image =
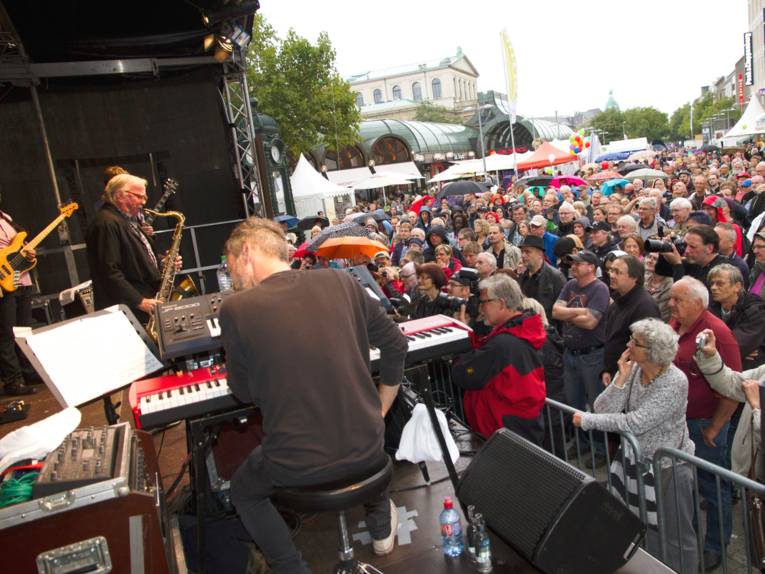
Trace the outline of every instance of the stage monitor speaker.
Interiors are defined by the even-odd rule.
[[[482,513],[492,531],[544,572],[559,574],[593,574],[613,572],[626,563],[635,551],[645,532],[642,522],[619,500],[613,496],[593,478],[505,428],[494,433],[473,459],[463,475],[458,487],[458,498],[465,505],[475,505],[477,511]]]

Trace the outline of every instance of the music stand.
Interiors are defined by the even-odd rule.
[[[106,411],[110,424],[114,424],[116,412],[108,399],[109,394],[165,367],[159,359],[158,349],[130,310],[124,305],[118,305],[97,312],[33,330],[25,327],[15,328],[16,341],[30,362],[62,407],[78,406],[103,396],[107,399]]]

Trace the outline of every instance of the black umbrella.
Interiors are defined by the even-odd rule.
[[[440,200],[445,197],[454,196],[462,196],[470,194],[481,194],[489,191],[488,187],[483,183],[467,180],[461,180],[446,185],[442,190],[437,193],[436,198]]]
[[[699,148],[700,151],[705,152],[718,152],[720,148],[714,144],[708,143]]]
[[[376,222],[380,222],[384,220],[389,220],[389,217],[385,213],[383,209],[377,209],[376,211],[360,213],[353,216],[353,221],[359,222],[362,226],[368,217],[372,217]]]
[[[309,230],[316,225],[318,225],[323,228],[329,227],[329,222],[327,218],[322,217],[318,216],[310,216],[302,219],[298,222],[297,229],[306,231]]]
[[[522,184],[527,187],[540,186],[548,186],[552,180],[554,176],[525,176],[527,177],[520,178],[517,183]]]
[[[625,175],[633,171],[646,168],[647,166],[646,164],[638,163],[628,164],[617,169],[616,171],[621,174]]]
[[[308,243],[304,248],[308,251],[315,252],[325,241],[331,238],[348,236],[353,237],[369,237],[371,232],[364,227],[355,222],[348,222],[324,228],[321,233]]]

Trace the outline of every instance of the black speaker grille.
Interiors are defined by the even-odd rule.
[[[536,548],[547,529],[565,505],[592,478],[555,457],[546,451],[506,429],[500,429],[490,438],[465,471],[458,488],[458,497],[464,505],[473,504],[484,516],[489,526],[500,536],[528,558],[532,558]]]

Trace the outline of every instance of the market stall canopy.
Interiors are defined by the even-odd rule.
[[[313,197],[317,196],[326,197],[333,197],[347,194],[350,192],[349,188],[338,185],[324,178],[321,174],[317,172],[304,156],[301,154],[296,167],[290,179],[294,199],[305,197]],[[366,170],[368,176],[370,171]]]
[[[723,141],[728,145],[727,140],[734,139],[757,134],[765,133],[765,110],[756,95],[752,95],[748,104],[743,114],[736,123],[723,137]]]
[[[389,186],[402,185],[410,185],[413,181],[400,175],[393,173],[386,173],[379,171],[377,173],[371,174],[367,177],[354,183],[353,187],[357,190],[377,189]]]
[[[518,166],[518,170],[538,169],[571,162],[578,161],[577,157],[554,146],[545,141],[532,155],[523,161],[519,161]]]
[[[355,187],[356,183],[369,177],[372,173],[368,167],[360,167],[351,169],[327,171],[327,175],[330,181],[341,186]],[[381,164],[376,167],[376,171],[378,172],[401,176],[407,179],[420,179],[422,176],[414,162],[410,161],[391,164]]]

